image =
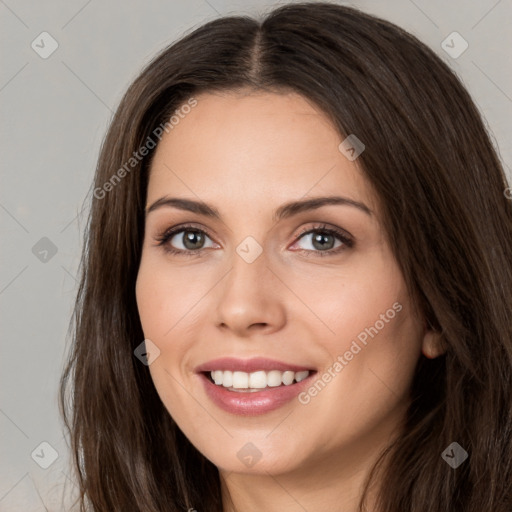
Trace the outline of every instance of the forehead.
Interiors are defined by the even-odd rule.
[[[196,95],[197,104],[162,137],[152,163],[148,188],[148,203],[165,194],[196,196],[202,199],[210,199],[222,208],[222,200],[226,195],[252,201],[263,208],[270,201],[278,203],[307,196],[342,194],[353,199],[363,200],[369,205],[375,206],[375,200],[369,184],[355,161],[350,161],[337,149],[343,138],[321,110],[299,94],[256,93],[247,91]]]

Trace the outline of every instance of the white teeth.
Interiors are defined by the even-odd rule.
[[[283,385],[289,386],[295,382],[300,382],[309,376],[310,372],[307,370],[298,372],[288,371],[282,372],[277,370],[273,370],[268,372],[264,371],[258,371],[250,373],[238,371],[226,371],[216,370],[211,372],[211,377],[215,384],[232,390],[247,389],[251,391],[261,389],[268,387],[277,387]]]
[[[263,371],[256,371],[258,372],[254,372],[249,375],[249,386],[250,388],[254,388],[261,389],[266,387],[267,385],[267,380],[266,373]]]
[[[213,372],[212,373],[212,377],[215,383],[219,385],[223,383],[223,372],[218,370]]]
[[[295,374],[293,371],[286,371],[283,373],[282,380],[283,384],[287,385],[291,385],[292,384],[294,380]]]
[[[280,371],[274,370],[267,373],[267,385],[270,387],[276,387],[281,385],[282,383],[282,372]]]
[[[295,380],[298,382],[302,381],[303,380],[308,377],[309,373],[309,371],[305,370],[307,371],[296,372],[295,376]]]
[[[233,380],[232,387],[239,389],[245,389],[249,387],[249,374],[245,372],[235,371],[233,374]],[[223,384],[223,381],[220,383]]]
[[[225,372],[220,372],[223,374],[221,384],[226,387],[231,387],[233,384],[233,372],[231,371],[223,371]]]

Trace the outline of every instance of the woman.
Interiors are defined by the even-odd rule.
[[[453,72],[426,46],[396,26],[351,8],[321,3],[280,6],[261,22],[245,17],[225,17],[206,24],[166,49],[146,67],[127,91],[109,128],[98,163],[75,315],[73,349],[61,382],[61,404],[70,433],[81,492],[81,510],[110,511],[316,511],[510,511],[512,507],[512,293],[512,203],[506,198],[507,180],[475,105]],[[72,381],[72,404],[67,405],[66,390]]]

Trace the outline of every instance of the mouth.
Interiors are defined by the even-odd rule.
[[[203,364],[196,368],[196,373],[200,377],[207,397],[217,406],[225,411],[235,415],[250,416],[265,414],[282,407],[290,402],[304,389],[309,385],[317,370],[305,367],[262,358],[257,358],[246,360],[227,358],[223,358]]]

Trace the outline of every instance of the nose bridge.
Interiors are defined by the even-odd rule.
[[[248,236],[236,246],[231,259],[231,268],[220,287],[221,291],[217,306],[217,323],[236,330],[240,333],[254,324],[260,324],[277,328],[284,320],[284,306],[281,300],[282,296],[276,288],[276,280],[269,267],[270,260],[260,244],[252,237]]]
[[[231,259],[231,271],[228,280],[231,287],[243,289],[247,287],[247,293],[264,293],[265,287],[265,281],[268,285],[269,260],[268,255],[264,249],[253,237],[249,236],[237,245]]]
[[[239,243],[234,249],[231,259],[231,269],[226,279],[224,290],[224,295],[231,294],[238,299],[262,300],[269,290],[270,283],[269,279],[272,274],[268,268],[269,262],[268,256],[261,245],[252,236],[248,236]]]

